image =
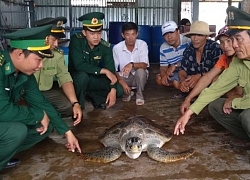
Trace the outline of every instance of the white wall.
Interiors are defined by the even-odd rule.
[[[199,20],[205,21],[206,22],[211,25],[216,25],[216,33],[220,29],[225,25],[225,20],[227,15],[226,12],[226,8],[228,7],[228,3],[226,2],[200,2],[199,7]],[[233,6],[238,7],[238,3],[232,3]]]
[[[225,25],[226,13],[226,9],[228,6],[228,2],[199,2],[199,15],[198,19],[206,22],[210,25],[216,25],[216,32]],[[193,11],[195,11],[192,6],[192,2],[182,2],[181,14],[181,18],[187,18],[191,21],[192,19]],[[231,4],[234,5],[232,6],[238,7],[238,2],[235,2]]]

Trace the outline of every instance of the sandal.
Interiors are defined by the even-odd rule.
[[[145,101],[142,99],[136,99],[136,105],[140,105],[138,106],[143,105],[144,105]]]
[[[130,91],[130,94],[125,97],[122,98],[122,101],[127,102],[128,102],[132,99],[131,98],[134,94],[134,92],[132,91]]]

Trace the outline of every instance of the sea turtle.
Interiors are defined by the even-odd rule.
[[[172,162],[180,160],[185,159],[193,154],[195,150],[191,149],[178,153],[172,153],[166,150],[161,148],[162,146],[172,138],[172,133],[150,120],[143,116],[134,116],[126,118],[127,119],[118,123],[107,129],[103,135],[99,139],[101,143],[105,146],[103,149],[90,153],[85,153],[78,155],[87,161],[99,162],[108,163],[118,159],[124,151],[128,157],[134,159],[138,158],[142,152],[147,152],[148,156],[157,161],[164,162]]]

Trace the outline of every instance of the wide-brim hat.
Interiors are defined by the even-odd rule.
[[[51,32],[50,36],[51,35],[55,37],[61,39],[59,38],[63,38],[67,37],[65,35],[65,31],[63,27],[61,26],[67,22],[67,18],[62,16],[61,17],[57,17],[55,18],[49,17],[35,21],[34,24],[36,26],[43,26],[45,25],[52,24]]]
[[[202,21],[195,21],[190,27],[190,31],[182,34],[185,36],[190,37],[190,36],[195,34],[204,35],[208,36],[213,37],[216,35],[216,32],[212,32],[209,30],[209,26],[206,22]]]

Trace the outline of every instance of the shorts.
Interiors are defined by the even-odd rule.
[[[179,80],[178,71],[174,71],[172,76],[168,77],[171,79],[167,81],[172,82],[174,81],[174,80],[178,82],[179,82]]]

